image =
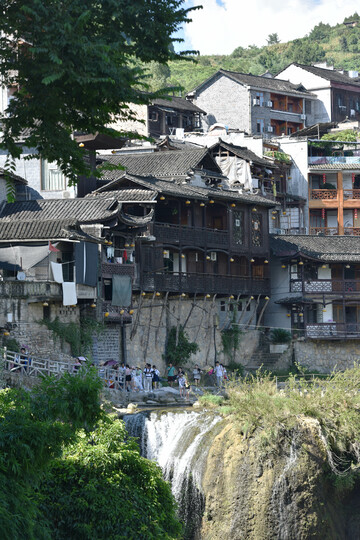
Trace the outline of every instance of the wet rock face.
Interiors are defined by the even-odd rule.
[[[214,440],[208,456],[207,466],[203,479],[203,491],[205,498],[205,509],[202,523],[201,538],[205,540],[306,540],[310,538],[317,538],[322,540],[343,539],[353,540],[360,537],[360,497],[354,492],[345,500],[341,500],[329,480],[326,454],[318,433],[316,423],[311,420],[302,420],[293,432],[280,441],[278,451],[270,455],[261,450],[255,438],[244,440],[240,433],[232,425],[227,425]],[[350,516],[348,511],[349,507],[359,509]]]

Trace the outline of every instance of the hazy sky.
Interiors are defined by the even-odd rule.
[[[266,45],[266,39],[270,33],[277,33],[281,42],[285,42],[305,35],[319,22],[328,23],[332,25],[343,21],[345,17],[352,15],[356,11],[360,12],[359,0],[286,0],[226,0],[186,0],[185,4],[186,8],[201,4],[204,9],[192,12],[191,17],[194,21],[187,25],[180,35],[186,40],[177,49],[192,49],[199,50],[201,54],[229,54],[238,46],[246,46],[253,44],[260,46]]]

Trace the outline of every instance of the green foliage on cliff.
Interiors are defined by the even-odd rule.
[[[311,31],[307,36],[287,43],[277,43],[275,39],[271,39],[269,44],[265,45],[271,35],[265,40],[263,48],[252,45],[245,47],[238,47],[229,55],[214,55],[193,57],[197,62],[196,69],[191,63],[184,61],[169,62],[170,74],[164,78],[162,73],[161,77],[167,86],[182,86],[185,93],[193,89],[221,68],[228,70],[260,75],[267,70],[275,74],[292,62],[309,64],[321,61],[332,65],[336,68],[350,70],[360,70],[360,60],[358,52],[360,51],[360,23],[354,27],[348,27],[341,23],[334,26],[320,22]],[[355,14],[347,19],[358,22],[359,16]],[[155,77],[153,85],[154,90],[159,87]],[[348,22],[346,18],[343,22]]]
[[[234,415],[246,435],[259,437],[263,444],[275,447],[280,433],[289,432],[297,425],[300,418],[309,418],[313,419],[320,438],[326,447],[329,465],[335,474],[348,474],[360,467],[360,394],[360,365],[355,365],[354,369],[349,369],[343,372],[335,372],[326,378],[319,377],[309,378],[305,375],[290,375],[284,389],[279,391],[275,380],[269,375],[257,374],[246,379],[229,383],[227,389],[230,404],[234,410]]]
[[[43,319],[40,323],[44,325],[55,334],[56,337],[60,339],[61,343],[67,342],[70,345],[72,356],[87,355],[91,355],[93,339],[94,335],[99,334],[104,330],[104,324],[100,323],[93,319],[87,318],[82,318],[80,324],[75,322],[63,323],[57,317],[53,320]]]
[[[43,514],[49,516],[51,539],[56,540],[91,540],[95,538],[113,540],[127,540],[145,538],[151,540],[180,538],[181,527],[176,517],[174,500],[169,485],[163,481],[160,468],[154,463],[140,456],[138,446],[134,440],[127,438],[124,422],[108,419],[101,423],[93,434],[90,440],[86,433],[82,433],[76,443],[68,447],[61,458],[54,460],[51,465],[51,469],[41,486]]]
[[[175,366],[180,366],[185,363],[190,359],[191,355],[196,353],[199,349],[199,346],[194,342],[190,342],[186,333],[182,326],[178,327],[172,327],[169,332],[166,348],[165,359],[167,363],[171,363]]]

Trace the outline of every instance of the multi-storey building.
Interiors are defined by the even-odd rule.
[[[292,329],[299,335],[308,339],[327,340],[360,339],[360,243],[358,237],[350,236],[325,237],[310,235],[298,236],[275,236],[271,238],[272,266],[271,276],[272,284],[271,300],[266,315],[266,321],[269,325]]]
[[[288,135],[301,129],[306,125],[310,125],[314,122],[310,113],[308,117],[306,112],[311,106],[307,105],[317,98],[305,89],[301,84],[297,85],[291,83],[287,80],[228,71],[221,69],[187,95],[199,107],[207,111],[207,116],[202,119],[204,130],[207,131],[210,126],[216,123],[220,123],[232,128],[252,134],[259,134],[269,137],[275,135]]]
[[[324,64],[309,66],[296,63],[292,63],[276,75],[276,78],[282,79],[286,78],[295,84],[302,84],[310,92],[316,95],[317,99],[315,102],[308,101],[306,113],[312,118],[312,123],[315,124],[323,122],[341,122],[347,117],[349,118],[360,119],[360,83],[357,70],[348,72],[336,70],[331,66]]]

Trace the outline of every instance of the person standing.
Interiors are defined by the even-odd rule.
[[[199,364],[196,364],[193,370],[193,377],[195,385],[198,386],[200,382],[201,377],[201,373],[202,373],[198,365]]]
[[[219,388],[220,387],[222,386],[223,374],[223,369],[219,362],[216,362],[215,367],[216,384]]]
[[[152,373],[151,364],[147,363],[146,364],[143,372],[144,376],[144,391],[146,392],[150,392],[152,389]]]
[[[181,371],[180,374],[178,376],[178,380],[180,397],[183,397],[185,400],[185,392],[186,380],[185,376]]]
[[[157,389],[158,388],[158,384],[160,381],[160,373],[158,369],[157,370],[156,365],[153,365],[152,368],[152,381],[153,389]]]
[[[175,371],[175,367],[174,367],[171,362],[168,367],[167,365],[167,377],[169,385],[172,387],[174,382],[176,378]]]
[[[125,387],[128,392],[132,391],[131,390],[132,382],[132,376],[131,378],[132,371],[129,365],[127,364],[126,363],[125,372]]]

